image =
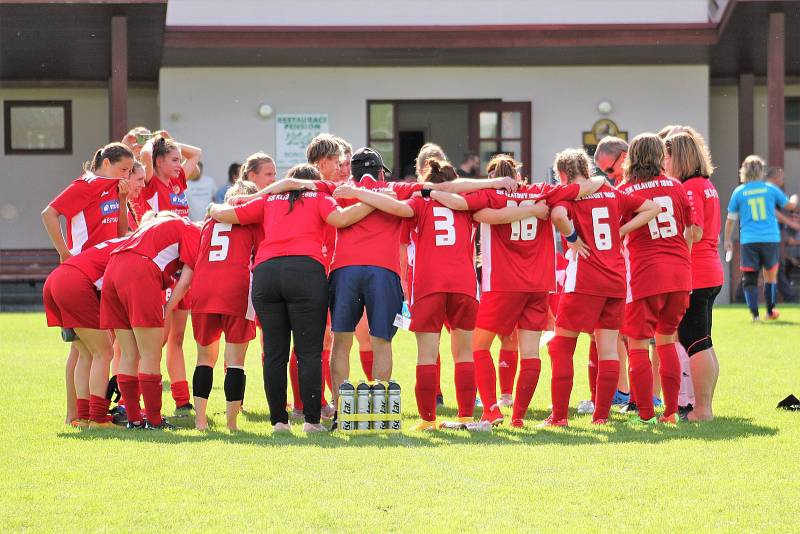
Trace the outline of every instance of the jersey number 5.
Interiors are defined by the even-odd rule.
[[[537,230],[538,219],[534,216],[515,221],[510,223],[511,229],[510,241],[516,241],[520,240],[525,241],[530,241],[535,239]],[[527,206],[531,206],[535,205],[535,201],[531,200],[523,200],[518,203],[512,200],[507,200],[507,207]]]
[[[456,236],[454,225],[454,218],[453,213],[449,208],[443,207],[433,207],[435,238],[435,246],[451,246],[455,244]]]
[[[231,224],[220,223],[218,221],[214,226],[210,243],[212,247],[221,247],[218,249],[209,251],[209,255],[208,262],[224,261],[227,258],[229,246],[229,238],[227,235],[223,235],[223,232],[229,232],[232,228]]]
[[[655,219],[651,219],[648,223],[651,239],[664,238],[672,237],[678,234],[677,223],[674,216],[674,209],[671,197],[665,196],[661,196],[652,198],[664,210]]]

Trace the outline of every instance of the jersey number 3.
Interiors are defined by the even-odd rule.
[[[435,246],[451,246],[455,244],[456,236],[454,225],[454,218],[453,213],[449,208],[443,207],[433,207],[435,238]]]
[[[648,223],[651,239],[666,238],[672,237],[678,234],[677,222],[674,216],[674,209],[671,197],[667,196],[653,197],[654,202],[661,206],[662,210],[655,219],[651,219]]]
[[[232,229],[232,225],[218,222],[213,225],[214,226],[210,243],[212,247],[221,247],[217,249],[210,249],[208,261],[210,262],[223,261],[227,258],[229,247],[229,237],[222,232],[228,232]]]

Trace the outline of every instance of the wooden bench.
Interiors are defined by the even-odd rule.
[[[0,282],[27,282],[31,283],[44,282],[47,277],[60,263],[58,253],[53,249],[5,249],[0,251]]]

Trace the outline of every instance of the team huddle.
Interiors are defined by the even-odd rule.
[[[620,381],[628,383],[638,425],[710,419],[718,368],[711,337],[711,311],[724,279],[719,255],[720,209],[709,152],[702,137],[690,127],[668,126],[657,134],[640,134],[629,143],[609,136],[600,142],[592,159],[582,148],[557,153],[552,167],[558,183],[527,183],[513,157],[499,153],[488,162],[485,179],[461,178],[438,145],[423,145],[416,162],[417,182],[391,181],[380,153],[369,147],[354,151],[344,139],[323,133],[312,140],[307,149],[308,163],[293,167],[277,182],[275,162],[263,152],[250,155],[221,204],[212,204],[202,225],[189,221],[185,179],[195,172],[202,150],[139,127],[118,142],[99,149],[82,174],[43,210],[43,222],[63,262],[44,283],[44,300],[48,326],[59,326],[72,347],[67,363],[67,423],[80,427],[175,428],[162,415],[162,350],[166,346],[167,366],[177,416],[194,414],[196,429],[208,429],[206,409],[223,336],[227,428],[235,430],[246,392],[245,355],[249,344],[261,330],[264,387],[274,432],[288,432],[290,418],[303,419],[305,432],[338,428],[336,407],[341,385],[349,386],[352,339],[358,340],[361,367],[368,380],[389,381],[392,376],[392,345],[406,301],[417,346],[415,394],[420,420],[411,430],[504,424],[503,407],[510,407],[512,427],[523,427],[541,375],[540,342],[548,330],[552,413],[540,426],[566,426],[574,375],[574,354],[579,333],[590,333],[589,368],[590,401],[581,404],[597,425],[607,424]],[[450,332],[458,420],[437,420],[437,405],[442,404],[440,338],[443,327]],[[182,345],[189,315],[198,353],[190,397]],[[680,406],[681,353],[689,356],[694,398],[692,407]],[[664,412],[656,417],[650,344],[655,341]],[[500,398],[491,346],[500,339]],[[109,411],[114,391],[120,392],[119,405]],[[288,381],[295,397],[287,410]],[[59,217],[66,218],[66,236],[62,235]]]

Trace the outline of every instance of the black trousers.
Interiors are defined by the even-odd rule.
[[[309,423],[319,423],[321,395],[321,354],[327,317],[328,297],[328,284],[325,270],[320,263],[306,256],[286,256],[268,260],[257,265],[253,273],[253,304],[263,329],[263,348],[265,357],[263,370],[265,391],[270,411],[270,420],[273,425],[279,422],[288,423],[288,414],[286,409],[287,389],[287,368],[292,338],[297,356],[301,398],[304,405],[305,420]]]

